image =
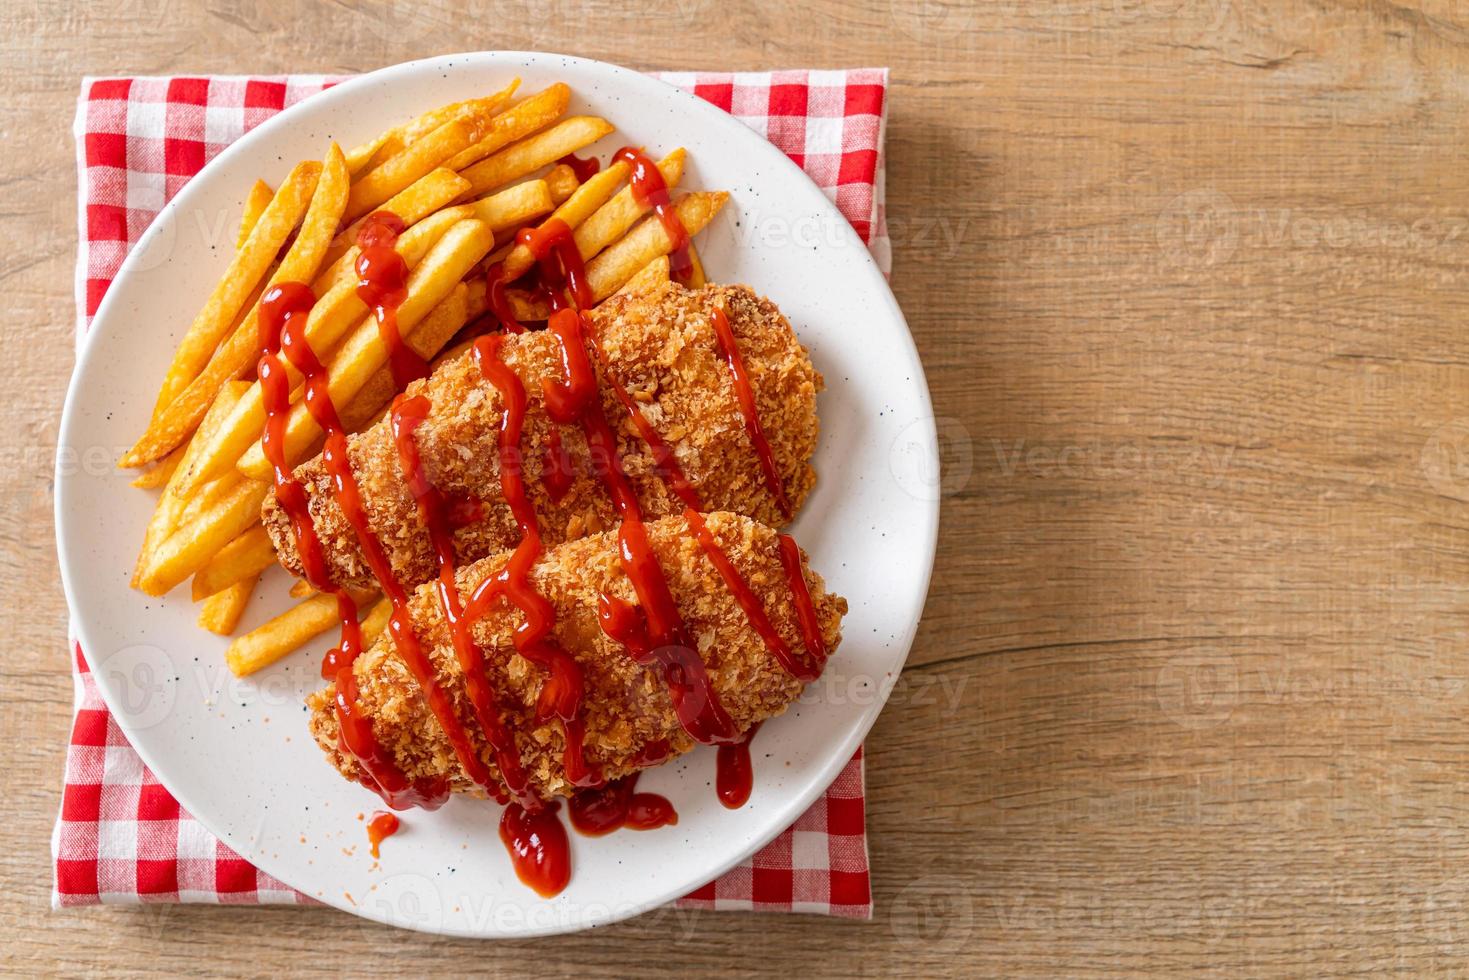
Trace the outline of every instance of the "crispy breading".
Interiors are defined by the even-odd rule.
[[[786,522],[764,481],[710,318],[715,306],[725,310],[751,380],[761,421],[792,509],[797,509],[816,482],[810,463],[819,434],[814,400],[823,383],[788,322],[774,304],[743,286],[708,286],[694,291],[670,282],[645,292],[611,298],[590,313],[589,337],[598,341],[611,371],[669,446],[707,509],[743,513],[775,527]],[[515,546],[521,536],[500,491],[496,443],[502,410],[498,391],[482,377],[470,353],[448,361],[408,392],[427,395],[433,410],[417,432],[427,479],[447,495],[481,500],[482,516],[455,533],[456,552],[463,564]],[[542,381],[562,378],[559,347],[553,335],[540,331],[506,337],[500,355],[521,380],[529,398],[521,447],[527,489],[548,546],[613,527],[617,522],[603,483],[590,470],[586,441],[578,426],[554,426],[543,408]],[[350,439],[349,458],[361,488],[370,523],[401,581],[411,588],[436,574],[431,542],[404,480],[387,418]],[[328,477],[319,457],[297,468],[335,582],[367,587],[373,582],[353,532],[330,494]],[[608,384],[594,355],[605,416],[614,428],[625,469],[648,520],[682,512],[683,505],[655,472],[653,455]],[[553,502],[542,481],[548,435],[557,429],[577,477],[561,500]],[[263,519],[284,565],[299,576],[301,567],[287,517],[271,495],[263,507]]]
[[[679,725],[661,672],[639,665],[600,629],[597,617],[598,596],[604,592],[636,604],[635,592],[617,557],[615,530],[565,543],[544,553],[529,578],[556,608],[555,640],[576,659],[584,678],[585,755],[609,780],[636,770],[642,751],[663,739],[679,755],[696,744]],[[789,674],[765,647],[680,514],[647,524],[649,541],[720,701],[739,731],[784,711],[799,695],[804,685]],[[354,663],[362,713],[371,720],[379,742],[410,779],[449,775],[455,791],[476,793],[387,632]],[[523,765],[534,791],[546,799],[571,792],[562,770],[563,736],[559,722],[534,723],[534,706],[545,674],[514,651],[510,635],[523,616],[502,601],[473,625],[506,726],[515,734]],[[778,554],[777,531],[748,518],[728,512],[705,517],[712,535],[760,599],[770,621],[795,654],[807,657],[793,598]],[[475,724],[434,586],[424,585],[411,600],[412,616],[419,636],[484,762],[498,778],[491,752]],[[339,747],[333,685],[310,696],[311,730],[334,766],[349,778],[357,777],[357,763]],[[820,576],[804,565],[805,576],[828,652],[836,652],[847,602],[827,591]],[[498,554],[458,570],[461,596],[502,568],[509,554]]]

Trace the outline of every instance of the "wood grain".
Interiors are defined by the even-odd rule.
[[[979,974],[1462,972],[1469,947],[1469,722],[1469,511],[1469,345],[1461,270],[1469,253],[1469,174],[1460,153],[1469,102],[1469,14],[1453,0],[1000,0],[986,5],[895,0],[679,0],[656,17],[629,3],[511,0],[468,22],[452,4],[128,1],[103,5],[3,0],[0,202],[9,245],[0,259],[11,384],[3,436],[3,684],[0,851],[4,972],[263,974],[310,968],[399,976],[405,969],[545,976],[585,973],[969,976]],[[876,921],[866,924],[772,915],[663,913],[583,935],[533,943],[472,944],[362,928],[336,911],[158,907],[49,912],[47,840],[56,808],[71,693],[52,539],[51,463],[72,351],[75,180],[70,123],[82,73],[352,71],[489,44],[568,51],[647,68],[891,65],[888,189],[896,257],[893,283],[924,356],[946,450],[943,536],[931,594],[907,674],[868,742]]]

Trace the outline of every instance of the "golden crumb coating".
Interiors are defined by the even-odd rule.
[[[816,480],[810,463],[819,433],[814,400],[823,383],[787,320],[772,303],[744,286],[709,286],[695,290],[671,283],[638,294],[612,297],[589,314],[588,338],[600,346],[606,365],[592,352],[605,416],[613,426],[625,470],[648,520],[682,512],[683,505],[654,470],[654,456],[607,382],[606,369],[638,403],[643,414],[668,445],[707,509],[739,512],[776,527],[786,522],[766,483],[711,321],[712,309],[724,309],[750,377],[762,426],[792,510],[797,510]],[[417,433],[427,479],[452,499],[480,501],[480,516],[455,532],[455,548],[462,564],[514,547],[521,536],[500,491],[497,440],[502,411],[500,393],[484,379],[470,353],[444,362],[430,378],[409,387],[409,394],[426,394],[433,408]],[[548,547],[610,528],[617,524],[607,490],[590,469],[587,444],[579,425],[555,425],[545,412],[542,381],[563,378],[558,341],[549,332],[539,331],[506,337],[500,355],[525,385],[528,401],[521,448],[527,489]],[[404,481],[388,418],[350,439],[349,456],[371,524],[400,580],[409,588],[433,577],[436,568],[429,535]],[[327,474],[319,457],[297,468],[334,581],[359,588],[374,584],[353,532],[331,496]],[[303,573],[288,518],[270,495],[262,516],[283,564],[296,575]],[[576,475],[564,496],[554,501],[542,481],[551,431],[557,431]]]
[[[598,624],[598,596],[604,592],[635,604],[635,593],[617,555],[617,532],[606,532],[559,545],[541,555],[529,578],[556,610],[555,640],[576,659],[584,679],[585,755],[589,764],[611,780],[648,764],[643,752],[665,740],[674,756],[696,745],[679,723],[660,670],[638,665]],[[680,514],[647,524],[649,541],[719,700],[739,731],[784,711],[804,688],[767,649]],[[377,740],[410,779],[449,775],[455,791],[477,793],[386,631],[354,664],[363,715],[371,719]],[[515,651],[510,637],[522,614],[501,602],[473,625],[505,723],[514,734],[531,788],[544,799],[572,792],[561,767],[564,738],[559,721],[534,722],[534,708],[545,673]],[[807,657],[792,593],[778,551],[776,530],[732,512],[705,516],[713,537],[759,598],[772,624],[796,656]],[[411,613],[419,636],[485,764],[499,778],[490,749],[475,722],[434,586],[425,584],[411,599]],[[339,747],[333,685],[309,697],[311,731],[335,767],[350,779],[358,775],[357,763]],[[847,602],[827,591],[820,576],[806,566],[803,553],[802,566],[828,654],[836,652]],[[509,555],[498,554],[458,570],[462,596],[502,568]]]

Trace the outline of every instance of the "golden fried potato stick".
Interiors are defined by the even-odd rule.
[[[266,417],[262,390],[257,382],[249,388],[231,413],[192,462],[186,486],[194,487],[230,471],[263,431]],[[310,312],[303,334],[308,345],[325,363],[328,355],[353,328],[375,327],[366,306],[358,295],[356,278],[343,278],[322,294]],[[470,213],[466,208],[462,214],[440,212],[409,228],[399,239],[396,248],[410,270],[416,269],[446,232]],[[282,366],[293,388],[299,385],[302,376],[289,361],[283,361]],[[295,390],[293,399],[300,397],[300,390]]]
[[[405,341],[409,341],[418,325],[435,306],[453,291],[466,274],[487,254],[494,240],[490,227],[480,220],[463,220],[449,230],[407,280],[406,296],[397,313],[399,329]],[[370,318],[346,338],[328,366],[330,399],[337,405],[347,405],[374,373],[386,363],[387,352],[375,324]],[[284,456],[292,466],[302,458],[302,452],[321,431],[299,400],[293,407],[285,427]],[[240,460],[239,469],[256,480],[269,476],[271,470],[257,441]]]
[[[138,587],[142,576],[154,559],[154,551],[178,526],[179,517],[187,501],[184,485],[184,478],[194,457],[213,433],[225,420],[247,385],[243,382],[231,382],[223,388],[207,413],[199,428],[184,448],[184,453],[166,485],[147,528],[131,581],[133,587]]]
[[[261,481],[247,480],[236,486],[230,494],[189,524],[180,527],[159,545],[139,580],[138,587],[147,594],[157,596],[164,594],[200,569],[230,541],[259,523],[261,508],[270,485]]]
[[[592,177],[573,192],[555,211],[548,220],[555,219],[563,221],[573,231],[588,219],[612,198],[617,189],[627,179],[630,169],[628,164],[620,162]],[[529,270],[536,261],[529,247],[516,243],[503,259],[504,273],[507,281],[513,281]]]
[[[241,224],[237,238],[236,249],[243,248],[250,234],[274,196],[274,191],[262,180],[257,179],[246,198],[242,214]]]
[[[601,117],[577,116],[566,119],[544,131],[528,137],[459,172],[471,183],[470,195],[482,194],[529,174],[595,142],[613,131],[613,125]]]
[[[198,626],[217,635],[228,635],[232,634],[258,582],[259,573],[233,584],[205,599],[198,614]]]
[[[492,95],[448,104],[427,111],[408,123],[384,131],[375,138],[354,148],[346,154],[350,172],[356,177],[403,150],[407,144],[422,138],[452,119],[478,112],[496,113],[513,94],[520,84],[517,77],[502,91]]]
[[[555,83],[544,90],[528,97],[493,118],[490,122],[486,132],[478,142],[448,160],[444,165],[459,172],[513,142],[545,128],[565,113],[570,100],[570,88],[563,83]]]
[[[471,118],[477,116],[491,117],[502,109],[519,87],[520,79],[516,77],[503,89],[493,94],[452,103],[429,110],[395,131],[405,145],[410,145],[455,118]]]
[[[360,175],[387,157],[402,150],[403,144],[396,128],[385,130],[373,139],[357,146],[345,154],[349,171],[354,178]]]
[[[685,285],[689,288],[702,288],[708,282],[702,262],[695,246],[690,242],[688,249],[688,254],[691,264],[689,281]]]
[[[155,489],[165,485],[171,478],[187,449],[187,444],[177,447],[154,465],[142,472],[130,482],[130,486],[142,489]]]
[[[391,617],[392,607],[390,600],[383,598],[375,604],[360,624],[361,634],[361,645],[363,650],[370,648],[386,628]]]
[[[443,208],[467,191],[469,182],[448,168],[436,168],[385,203],[379,210],[389,211],[398,216],[406,226],[411,226],[427,216]],[[366,220],[364,215],[336,236],[323,259],[323,265],[332,269],[345,253],[354,248],[358,233]]]
[[[220,386],[248,370],[258,352],[257,304],[210,359],[204,369],[175,400],[153,419],[148,430],[130,452],[130,457],[145,461],[159,457],[180,443],[197,425]],[[271,276],[267,287],[290,281],[309,282],[315,274],[339,224],[349,181],[344,158],[338,146],[331,144],[310,205],[294,243]]]
[[[288,176],[253,228],[244,245],[237,250],[224,274],[179,344],[160,391],[154,410],[155,419],[196,379],[234,322],[254,288],[263,278],[290,233],[306,212],[321,172],[321,165],[313,160],[296,165]],[[140,455],[135,450],[125,454],[120,464],[125,467],[139,466],[162,455],[182,441],[182,437],[154,455]]]
[[[583,260],[588,261],[604,249],[623,237],[650,208],[638,201],[629,185],[623,188],[609,201],[577,226],[574,230],[574,237]],[[656,164],[670,191],[681,183],[687,152],[682,148],[676,148]]]
[[[659,219],[651,215],[631,231],[627,236],[595,257],[586,267],[587,281],[596,302],[603,300],[655,258],[669,254],[673,244]],[[708,224],[727,201],[728,193],[722,192],[695,192],[684,195],[673,202],[673,206],[691,238]]]
[[[179,517],[178,524],[183,525],[189,523],[225,497],[239,484],[241,477],[237,472],[226,473],[215,479],[193,488],[187,492],[187,501]]]
[[[231,641],[226,653],[227,664],[235,675],[243,677],[273,663],[338,624],[338,601],[335,595],[322,593],[312,596],[256,629]],[[353,592],[353,600],[363,604],[373,598],[374,593]]]
[[[548,171],[543,179],[548,186],[552,199],[558,206],[565,202],[576,191],[580,184],[574,169],[567,164],[557,164]]]
[[[618,289],[616,294],[628,294],[642,291],[670,281],[671,277],[671,263],[668,255],[662,255],[650,262]]]
[[[257,525],[244,532],[228,543],[195,574],[191,588],[193,601],[201,601],[240,581],[259,574],[276,562],[274,547],[262,525]]]
[[[406,145],[402,151],[386,159],[354,181],[347,201],[346,218],[352,220],[365,215],[479,140],[488,129],[494,114],[481,108],[471,108],[419,139]]]
[[[309,583],[302,579],[298,579],[293,582],[288,594],[293,598],[298,599],[302,599],[309,598],[317,592]]]

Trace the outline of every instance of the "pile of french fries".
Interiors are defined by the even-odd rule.
[[[235,254],[174,353],[147,429],[118,465],[143,469],[132,485],[162,491],[134,570],[132,585],[150,595],[163,595],[191,578],[201,628],[232,636],[263,572],[276,560],[260,516],[273,474],[259,443],[267,417],[255,369],[259,350],[257,315],[260,299],[275,283],[308,282],[318,298],[303,329],[308,343],[329,372],[329,392],[348,431],[359,431],[382,417],[396,391],[374,315],[357,295],[356,234],[367,215],[380,209],[396,213],[407,227],[395,246],[411,271],[397,321],[406,344],[431,362],[463,351],[456,335],[487,311],[485,269],[502,262],[511,307],[522,323],[547,319],[545,301],[512,283],[536,263],[516,234],[555,217],[571,227],[595,301],[669,280],[671,242],[661,223],[631,191],[628,164],[619,162],[582,182],[562,159],[613,133],[614,126],[598,116],[567,116],[571,91],[560,82],[517,101],[518,79],[499,92],[436,108],[345,153],[333,143],[322,160],[297,163],[275,190],[258,180],[246,196]],[[272,663],[337,625],[337,600],[298,581],[291,590],[299,604],[229,644],[227,664],[240,677]],[[298,372],[287,366],[294,389],[284,442],[288,463],[296,465],[318,453],[323,436],[305,408]],[[691,237],[709,223],[728,197],[720,191],[673,194],[673,205]],[[374,641],[388,622],[390,605],[374,593],[360,593],[364,647]],[[656,164],[671,192],[682,180],[686,151],[676,148]],[[693,253],[695,286],[704,280],[697,254]]]

